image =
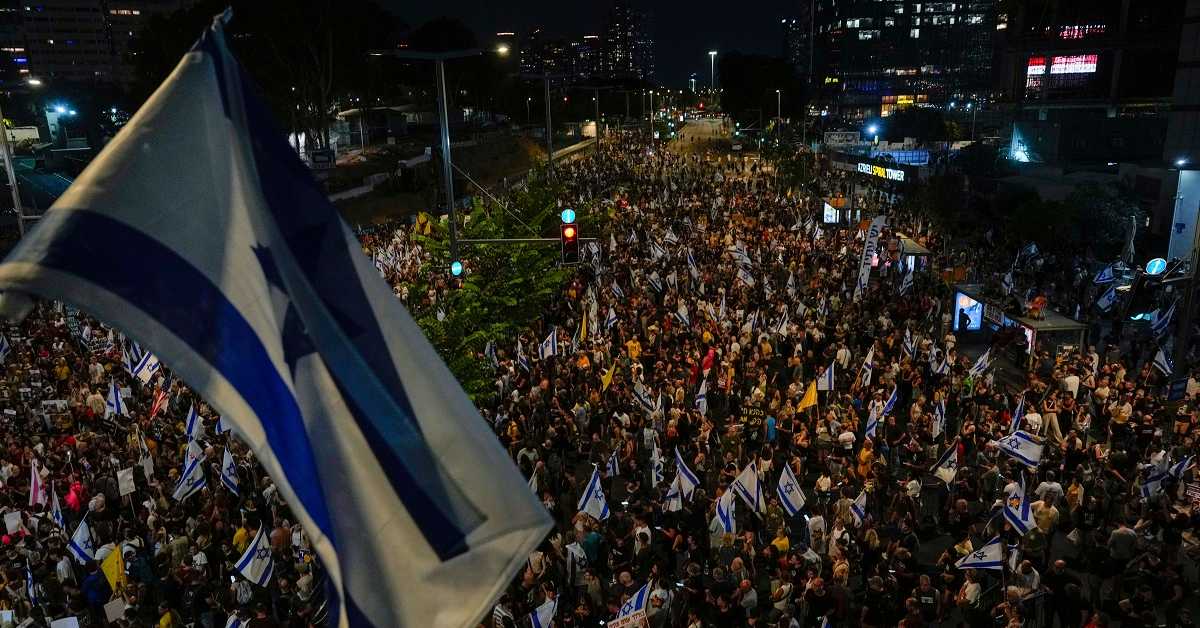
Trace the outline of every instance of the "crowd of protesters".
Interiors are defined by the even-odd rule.
[[[491,620],[495,626],[527,625],[526,614],[556,599],[556,626],[599,626],[614,619],[631,597],[649,582],[648,622],[652,626],[985,625],[1190,626],[1197,574],[1187,551],[1199,517],[1185,488],[1194,474],[1186,460],[1195,451],[1197,383],[1191,379],[1184,402],[1167,404],[1163,390],[1168,378],[1138,355],[1088,346],[1055,354],[1055,347],[1036,346],[1032,370],[996,366],[971,373],[984,346],[970,347],[953,333],[950,293],[939,274],[944,246],[928,219],[903,213],[890,190],[861,186],[864,222],[825,224],[816,194],[777,187],[774,173],[749,159],[705,153],[686,155],[625,136],[601,156],[558,169],[566,205],[611,216],[561,300],[521,336],[489,346],[481,357],[496,365],[495,394],[480,409],[559,525],[505,593]],[[911,274],[883,243],[867,288],[856,294],[867,219],[888,215],[881,244],[902,232],[936,253]],[[732,526],[718,516],[716,504],[752,461],[767,501],[761,513],[738,499]],[[1013,412],[1021,412],[1020,428],[1043,444],[1041,463],[1029,467],[997,449],[996,442],[1014,430]],[[1006,570],[958,569],[954,564],[998,535],[1005,542]],[[1036,525],[1022,535],[998,513],[1023,482]],[[803,483],[805,506],[790,517],[774,491],[784,465]],[[676,452],[701,483],[680,510],[670,504]],[[600,521],[577,503],[595,471],[610,512]],[[812,403],[805,394],[831,367],[835,382]],[[410,300],[410,309],[436,308],[443,293],[433,291]],[[833,190],[846,175],[818,174],[818,192]],[[949,450],[957,473],[934,475],[935,464]],[[1014,252],[992,251],[1002,269],[1008,269]],[[866,423],[890,400],[887,411],[869,435]],[[866,495],[865,517],[854,515],[857,496]],[[1178,473],[1147,483],[1170,463]],[[872,375],[865,386],[864,363],[870,355]]]
[[[868,285],[856,295],[864,234],[859,222],[824,223],[814,193],[777,187],[775,174],[744,158],[674,151],[630,135],[556,172],[564,204],[609,217],[557,304],[518,338],[500,339],[479,357],[495,364],[495,388],[479,408],[558,524],[483,622],[497,627],[529,625],[526,613],[556,599],[555,625],[597,627],[613,619],[632,595],[649,582],[648,623],[653,626],[981,625],[1190,626],[1196,578],[1189,552],[1197,519],[1188,490],[1191,468],[1144,489],[1151,474],[1195,451],[1197,383],[1190,381],[1185,403],[1167,404],[1162,373],[1118,350],[1080,350],[1058,355],[1041,346],[1033,369],[1003,378],[996,368],[970,375],[979,347],[965,347],[955,336],[937,254],[909,275],[884,245]],[[58,303],[42,302],[18,325],[5,326],[0,344],[0,496],[6,527],[0,541],[0,621],[77,619],[81,627],[305,627],[325,623],[324,576],[300,527],[253,456],[218,425],[218,415],[164,367],[147,379],[134,376],[127,357],[137,347],[87,315]],[[437,308],[452,280],[418,295],[408,289],[431,272],[430,256],[403,230],[363,229],[364,246],[412,310]],[[881,244],[901,230],[936,252],[944,249],[929,221],[900,211],[884,191],[872,188],[858,206],[889,216]],[[1023,408],[1022,429],[1045,442],[1041,464],[1029,468],[1000,453],[993,442],[1009,433],[1015,408]],[[716,515],[717,502],[752,461],[766,497],[761,513],[739,501],[730,524]],[[241,578],[233,565],[263,528],[269,533],[275,573],[264,587]],[[995,514],[1022,479],[1033,496],[1036,526],[1022,536]],[[1004,571],[956,569],[955,563],[999,533],[1015,561]],[[207,468],[208,486],[184,499],[172,498],[185,460],[197,450]],[[700,484],[678,508],[667,505],[676,451]],[[803,484],[804,506],[790,517],[773,490],[785,465]],[[611,514],[599,521],[576,506],[595,469]],[[934,476],[933,464],[951,448],[959,464],[955,475]],[[236,462],[236,492],[220,482],[226,450]],[[815,192],[831,191],[845,176],[822,171]],[[808,393],[833,364],[833,382],[813,400]],[[85,560],[69,545],[86,521]],[[110,407],[114,387],[122,395],[123,413]],[[860,493],[868,496],[863,517],[852,508]],[[185,419],[195,407],[202,426],[189,429]],[[869,436],[866,424],[873,410],[882,420]],[[872,378],[864,385],[863,363],[870,353]]]

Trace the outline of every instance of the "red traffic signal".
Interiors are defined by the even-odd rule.
[[[562,224],[560,228],[561,258],[561,263],[565,265],[571,265],[580,263],[580,251],[578,233],[578,227],[574,224]]]

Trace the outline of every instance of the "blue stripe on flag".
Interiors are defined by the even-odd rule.
[[[425,538],[443,561],[467,551],[466,536],[484,520],[482,514],[468,506],[455,485],[443,484],[436,457],[428,448],[370,301],[352,258],[361,252],[349,249],[342,221],[305,166],[276,129],[272,117],[256,96],[254,87],[243,80],[242,91],[250,139],[264,200],[305,279],[345,340],[353,344],[357,355],[342,352],[345,359],[328,359],[342,347],[317,333],[310,333],[354,418],[395,490]],[[324,322],[304,320],[312,332],[319,331],[311,324]]]

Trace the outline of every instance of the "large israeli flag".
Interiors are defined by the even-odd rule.
[[[600,481],[599,469],[594,467],[592,475],[577,505],[577,510],[587,514],[600,521],[607,519],[610,514]]]
[[[105,418],[116,415],[119,416],[129,417],[128,409],[125,404],[119,388],[115,382],[115,379],[110,379],[110,389],[106,401]]]
[[[267,586],[273,573],[273,558],[271,550],[270,539],[266,532],[266,525],[260,525],[259,529],[253,540],[235,565],[238,572],[249,581],[263,587]]]
[[[990,348],[980,355],[970,369],[969,374],[971,377],[976,378],[983,375],[991,365]]]
[[[736,533],[735,502],[734,490],[726,490],[717,501],[715,511],[715,519],[718,520],[724,532],[732,534]]]
[[[95,559],[95,546],[86,517],[79,523],[68,544],[68,550],[80,564],[86,564],[87,562]]]
[[[784,510],[793,517],[799,513],[806,503],[805,496],[795,475],[790,465],[785,463],[782,470],[777,487],[777,495]]]
[[[765,500],[762,494],[762,489],[760,485],[756,461],[751,461],[736,478],[731,487],[750,507],[752,512],[759,514],[765,511]]]
[[[218,19],[163,84],[0,266],[0,311],[13,318],[30,311],[32,294],[80,306],[146,346],[224,417],[261,462],[304,527],[329,576],[332,626],[456,627],[476,625],[551,525],[547,513],[447,368],[361,250],[359,243],[281,134],[227,47]]]
[[[182,501],[204,488],[206,485],[206,478],[203,471],[203,464],[204,460],[203,456],[195,457],[189,457],[187,463],[172,495],[176,501]]]
[[[992,441],[1002,452],[1019,461],[1027,466],[1036,468],[1040,463],[1043,448],[1043,444],[1035,438],[1023,431],[1019,430],[1012,434],[997,441]]]
[[[980,548],[968,554],[954,564],[959,569],[980,569],[1003,570],[1003,549],[999,535]]]
[[[1019,534],[1025,535],[1033,528],[1035,523],[1031,509],[1031,503],[1026,488],[1025,479],[1023,474],[1018,483],[1017,491],[1007,498],[1003,512],[1005,518]]]
[[[534,610],[529,616],[531,624],[531,628],[550,628],[554,616],[557,608],[557,598],[550,599]]]
[[[227,447],[224,452],[220,478],[223,485],[235,496],[239,495],[239,483],[236,464],[229,449]]]
[[[679,448],[675,448],[675,458],[677,474],[677,481],[680,491],[680,496],[685,499],[690,499],[695,489],[699,486],[700,482],[698,477],[694,473],[686,464],[678,449]]]
[[[647,582],[624,603],[612,623],[626,617],[643,616],[645,615],[650,595],[650,582]]]

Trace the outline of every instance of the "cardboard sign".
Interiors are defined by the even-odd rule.
[[[13,511],[4,514],[4,521],[7,533],[8,534],[14,534],[20,530],[22,523],[22,513],[19,511]]]
[[[133,467],[122,469],[117,472],[117,479],[119,487],[119,493],[122,497],[132,493],[136,490]]]
[[[50,623],[50,628],[81,628],[77,617],[73,616],[65,618],[54,620]]]
[[[1187,482],[1185,485],[1185,495],[1195,503],[1200,503],[1200,483],[1192,482]]]
[[[104,610],[107,622],[111,623],[123,618],[126,607],[124,600],[120,598],[117,598],[104,605]]]
[[[646,612],[643,609],[628,616],[608,622],[607,628],[643,628],[647,626]]]

